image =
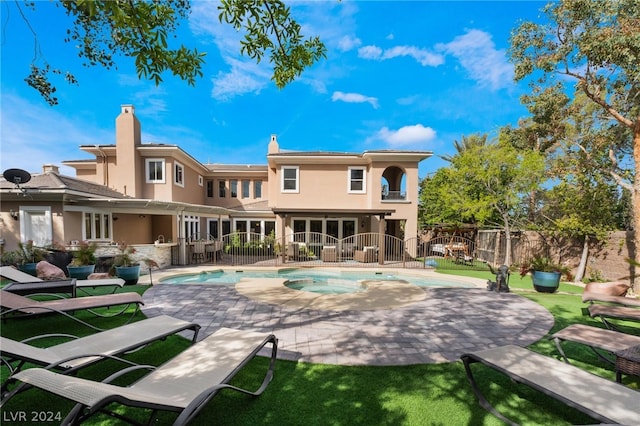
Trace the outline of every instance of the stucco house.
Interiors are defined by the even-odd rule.
[[[172,263],[189,263],[187,243],[200,240],[221,240],[233,234],[245,241],[259,240],[269,236],[277,238],[282,246],[294,241],[326,245],[362,234],[388,235],[403,240],[417,236],[419,163],[433,154],[426,151],[377,150],[354,153],[312,151],[299,152],[282,150],[274,134],[265,145],[266,165],[203,164],[176,145],[141,142],[141,127],[133,105],[123,105],[115,121],[115,144],[80,145],[80,149],[94,157],[87,160],[69,160],[62,163],[76,169],[76,177],[59,175],[56,165],[45,165],[41,173],[32,173],[32,179],[18,187],[5,179],[0,180],[0,236],[4,250],[14,249],[19,241],[32,240],[41,246],[55,242],[67,244],[83,239],[106,243],[124,242],[138,246],[179,247],[172,255]]]

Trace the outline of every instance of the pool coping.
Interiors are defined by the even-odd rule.
[[[398,280],[377,280],[369,279],[361,280],[362,284],[367,287],[366,291],[360,292],[336,294],[324,294],[292,289],[284,285],[289,280],[282,278],[263,278],[245,277],[234,285],[237,292],[248,298],[259,302],[291,308],[338,311],[352,310],[357,311],[395,309],[422,301],[427,297],[424,288],[435,288],[439,287],[458,288],[449,286],[433,286],[425,287]],[[153,275],[159,285],[183,285],[181,284],[164,284],[159,281],[166,277],[210,272],[226,271],[266,271],[295,269],[300,270],[317,270],[343,272],[347,271],[354,272],[352,268],[330,268],[255,267],[213,267],[209,266],[197,266],[168,270]],[[470,277],[451,276],[430,270],[415,270],[381,269],[376,268],[374,272],[425,278],[445,278],[450,280],[472,285],[476,288],[486,288],[486,281]],[[207,284],[189,283],[189,285],[205,285]],[[233,284],[218,284],[231,286]]]

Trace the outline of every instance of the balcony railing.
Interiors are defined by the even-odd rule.
[[[406,193],[401,191],[387,191],[382,193],[382,200],[406,200]]]

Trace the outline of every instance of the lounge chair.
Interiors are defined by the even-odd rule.
[[[137,292],[129,292],[95,296],[89,296],[74,298],[64,298],[52,300],[38,301],[6,291],[0,291],[0,319],[5,320],[10,318],[19,317],[40,315],[50,313],[57,313],[82,323],[95,330],[102,331],[102,330],[71,315],[75,311],[82,310],[86,310],[97,316],[106,316],[110,317],[121,314],[127,310],[129,306],[135,304],[137,308],[133,311],[131,319],[143,303],[142,297]],[[101,308],[109,308],[121,305],[123,307],[107,313],[102,313],[94,311],[94,309]]]
[[[80,288],[86,292],[86,288],[107,287],[113,287],[113,292],[124,286],[125,282],[122,278],[111,278],[109,279],[76,280],[76,288]],[[10,266],[0,266],[0,276],[14,282],[19,283],[47,282],[39,278],[26,273]]]
[[[606,327],[610,329],[619,331],[619,328],[609,320],[613,319],[640,322],[640,299],[623,296],[615,296],[592,292],[585,292],[582,297],[582,301],[591,303],[588,308],[589,315],[593,318],[600,318]]]
[[[21,341],[17,341],[4,337],[0,337],[0,353],[3,362],[9,369],[12,375],[21,370],[25,363],[31,363],[42,366],[47,366],[70,373],[100,360],[100,357],[87,357],[86,354],[115,355],[123,354],[174,334],[187,330],[193,330],[192,344],[196,341],[200,325],[177,319],[164,314],[105,331],[79,338],[66,334],[50,334],[38,336]],[[74,339],[46,348],[34,347],[27,343],[40,339],[53,337],[64,337]]]
[[[620,384],[592,374],[577,367],[514,345],[509,345],[461,355],[468,378],[481,406],[506,423],[512,425],[516,424],[495,409],[486,399],[480,390],[471,371],[471,363],[481,363],[506,375],[516,382],[527,385],[580,411],[601,422],[626,425],[640,425],[639,392]]]
[[[109,382],[137,368],[153,368],[148,366],[141,366],[126,368],[102,381],[97,382],[53,372],[47,369],[35,368],[24,370],[12,376],[11,379],[23,382],[3,399],[0,405],[4,405],[12,396],[26,388],[24,384],[34,386],[78,403],[64,419],[63,424],[78,424],[98,412],[106,412],[122,420],[122,415],[108,411],[109,405],[115,403],[127,406],[144,408],[153,410],[149,423],[152,423],[158,410],[171,411],[180,413],[174,423],[176,426],[186,424],[222,389],[226,388],[256,396],[261,394],[266,388],[273,376],[277,351],[277,338],[271,334],[222,328],[207,338],[193,345],[183,352],[128,387],[113,385]],[[229,383],[234,376],[269,343],[272,347],[269,366],[262,383],[255,392],[232,386]]]
[[[555,333],[551,336],[559,352],[567,363],[570,363],[562,348],[561,344],[566,341],[577,343],[589,346],[595,353],[600,358],[610,363],[615,363],[615,359],[612,358],[612,354],[636,346],[640,345],[640,336],[633,335],[622,333],[616,331],[580,324],[574,324]]]

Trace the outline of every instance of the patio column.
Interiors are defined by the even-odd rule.
[[[186,256],[187,258],[186,249],[186,239],[184,235],[184,215],[181,210],[178,214],[178,245],[179,243],[178,250],[178,258],[179,256],[178,263],[181,265],[186,265]]]
[[[385,231],[386,223],[384,214],[381,214],[379,218],[379,241],[378,260],[378,264],[383,265],[384,264],[385,242]]]
[[[286,259],[286,240],[285,242],[286,234],[285,236],[286,230],[285,231],[286,225],[286,219],[287,215],[283,214],[278,216],[281,218],[281,239],[280,237],[281,243],[281,260],[283,264],[285,263]]]

